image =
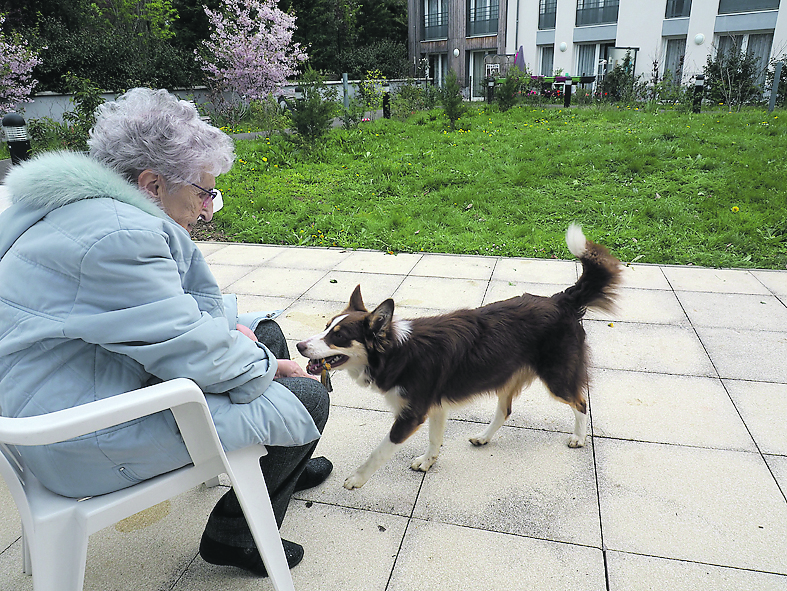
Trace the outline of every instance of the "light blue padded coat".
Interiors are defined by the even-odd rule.
[[[303,445],[320,437],[307,410],[290,391],[273,379],[278,364],[268,349],[237,332],[234,310],[228,316],[222,294],[203,257],[187,233],[135,187],[113,171],[81,153],[48,153],[13,169],[4,180],[13,204],[0,214],[0,412],[9,417],[33,416],[75,406],[180,376],[193,379],[205,392],[224,449],[232,450],[254,443],[288,446]],[[79,497],[109,492],[182,466],[190,461],[170,411],[55,445],[19,448],[28,466],[44,485],[61,495]]]

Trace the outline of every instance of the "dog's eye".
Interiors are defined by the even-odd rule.
[[[333,339],[334,343],[339,344],[346,343],[350,340],[345,330],[338,326],[333,330]]]

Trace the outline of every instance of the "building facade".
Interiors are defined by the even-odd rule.
[[[668,76],[685,84],[695,75],[702,72],[708,58],[720,48],[744,49],[758,57],[764,66],[770,58],[787,55],[787,9],[780,7],[780,0],[409,0],[410,50],[413,63],[420,59],[429,64],[429,75],[439,83],[449,68],[454,69],[471,96],[476,97],[485,74],[483,57],[494,53],[513,56],[521,47],[525,63],[532,73],[549,76],[557,73],[599,78],[629,55],[633,61],[635,75],[643,75],[646,80]],[[493,26],[492,15],[497,19]]]
[[[488,55],[506,55],[507,0],[408,0],[408,18],[409,32],[408,36],[409,58],[417,71],[419,62],[428,66],[428,75],[441,85],[448,70],[455,71],[462,86],[467,89],[468,96],[479,96],[481,83],[485,75],[484,57]]]

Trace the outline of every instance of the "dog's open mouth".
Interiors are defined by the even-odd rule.
[[[310,359],[307,364],[306,371],[310,374],[315,375],[319,375],[323,369],[330,370],[335,368],[343,364],[349,360],[348,356],[339,354],[321,359]]]

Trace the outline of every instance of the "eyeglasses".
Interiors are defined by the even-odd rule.
[[[202,205],[203,208],[207,207],[208,204],[212,199],[213,203],[213,213],[219,211],[223,206],[223,202],[221,192],[215,188],[210,190],[203,188],[198,185],[192,183],[190,184],[206,194],[206,196],[203,200]]]

